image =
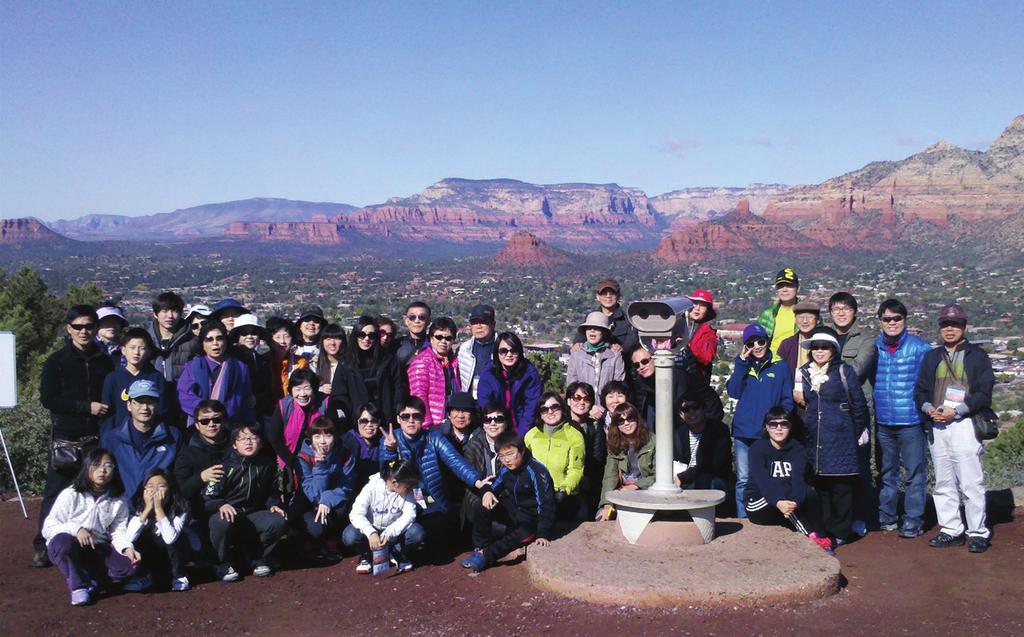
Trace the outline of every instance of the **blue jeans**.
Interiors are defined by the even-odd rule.
[[[878,424],[877,429],[877,437],[881,452],[881,480],[882,484],[879,496],[879,521],[880,525],[895,524],[898,520],[898,505],[900,470],[901,462],[906,472],[905,481],[904,512],[902,527],[906,529],[918,529],[922,527],[927,494],[926,489],[926,446],[924,433],[920,425],[906,426],[890,426]]]
[[[420,548],[424,542],[425,534],[423,527],[419,523],[413,522],[402,535],[388,543],[390,547],[397,549],[397,553],[404,558],[407,559],[411,552]],[[363,559],[369,559],[370,551],[367,537],[350,523],[345,529],[342,535],[342,541],[345,546],[353,550],[358,551]]]
[[[745,487],[747,483],[749,475],[749,464],[748,460],[749,448],[754,444],[755,440],[747,438],[734,438],[734,456],[737,481],[736,479],[735,499],[737,508],[737,517],[746,519],[747,515],[745,505]]]

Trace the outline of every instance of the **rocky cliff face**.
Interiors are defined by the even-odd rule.
[[[669,231],[673,232],[686,226],[722,216],[734,209],[739,201],[743,199],[748,200],[751,210],[756,214],[761,214],[769,202],[771,198],[788,190],[789,186],[778,184],[752,184],[743,188],[728,187],[688,188],[665,193],[649,199],[650,206],[670,225]]]
[[[351,229],[340,223],[328,222],[233,222],[224,233],[224,237],[230,239],[245,239],[261,241],[284,241],[293,242],[299,245],[309,244],[324,245],[331,245],[349,243],[352,239]]]
[[[503,265],[540,267],[566,265],[572,262],[572,255],[554,248],[550,246],[529,232],[519,232],[511,236],[506,246],[495,256],[495,262]]]
[[[0,243],[17,243],[47,241],[67,241],[66,237],[61,236],[47,227],[37,219],[30,217],[26,218],[0,219]]]
[[[941,141],[903,160],[874,162],[859,170],[834,178],[815,186],[795,188],[775,198],[765,209],[764,218],[782,222],[831,220],[837,215],[845,219],[861,219],[860,226],[870,223],[871,215],[901,214],[906,221],[923,220],[945,225],[954,217],[976,222],[1024,212],[1024,114],[1015,118],[986,152],[966,150]]]

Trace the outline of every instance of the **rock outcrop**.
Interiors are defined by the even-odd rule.
[[[743,188],[733,187],[707,187],[687,188],[665,193],[649,199],[650,207],[656,211],[669,226],[669,231],[673,232],[686,226],[722,216],[734,209],[741,199],[747,199],[754,214],[761,214],[772,198],[788,190],[789,186],[778,184],[763,184],[755,183]]]
[[[519,232],[511,236],[506,246],[495,256],[495,262],[504,265],[538,267],[550,267],[570,264],[573,259],[571,254],[553,248],[534,235],[528,232]]]
[[[968,150],[941,141],[901,161],[880,161],[814,186],[795,188],[775,198],[765,209],[764,217],[778,222],[856,220],[858,227],[872,223],[872,216],[900,214],[905,221],[923,220],[942,225],[955,218],[973,221],[989,220],[1024,212],[1024,114],[1015,118],[986,152]]]
[[[312,244],[321,245],[333,245],[351,242],[351,229],[340,223],[328,222],[236,222],[231,224],[225,232],[224,237],[228,239],[246,239],[262,241],[285,241],[294,242],[298,245]]]
[[[60,241],[68,241],[68,239],[50,229],[36,218],[28,217],[24,218],[0,219],[0,243],[10,244],[45,241],[49,242]]]

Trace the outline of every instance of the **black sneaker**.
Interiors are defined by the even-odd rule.
[[[939,548],[945,548],[955,546],[962,546],[965,542],[965,536],[962,534],[956,536],[952,536],[944,532],[941,532],[928,542],[929,546]]]
[[[923,535],[924,531],[919,527],[904,527],[899,530],[898,537],[906,539],[911,539],[916,538]]]
[[[968,550],[973,553],[984,553],[989,548],[990,544],[989,539],[982,537],[970,537],[968,544]]]
[[[51,566],[51,563],[46,550],[40,550],[35,552],[31,563],[32,568],[45,568]]]

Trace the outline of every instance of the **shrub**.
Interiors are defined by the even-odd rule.
[[[986,445],[983,463],[987,490],[995,490],[1024,485],[1024,422],[1017,423],[1002,429],[998,437]]]
[[[536,366],[543,382],[544,387],[544,391],[553,391],[561,393],[565,390],[565,367],[559,359],[558,355],[552,352],[532,352],[527,354],[526,358]]]
[[[23,392],[15,409],[0,409],[0,424],[14,470],[23,495],[41,494],[44,486],[50,430],[50,422],[49,413],[41,405],[33,392]],[[13,493],[15,488],[5,461],[0,469],[0,492]]]

